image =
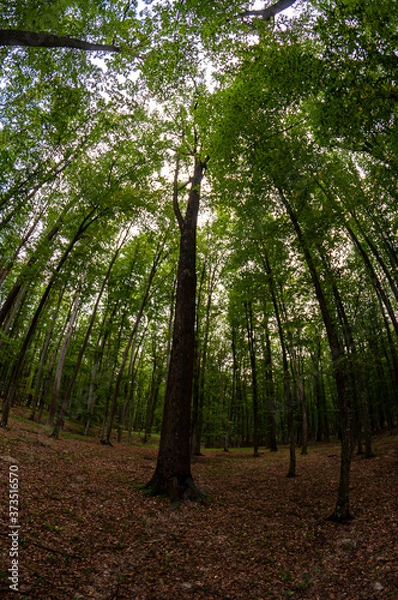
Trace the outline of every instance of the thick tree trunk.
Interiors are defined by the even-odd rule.
[[[180,228],[180,246],[173,337],[165,398],[160,444],[155,474],[147,485],[152,494],[166,494],[176,501],[186,496],[200,499],[202,495],[193,483],[190,461],[190,418],[194,360],[195,309],[196,291],[196,234],[200,195],[200,188],[207,162],[195,157],[194,171],[185,218],[181,215],[178,205],[175,184],[174,208]]]

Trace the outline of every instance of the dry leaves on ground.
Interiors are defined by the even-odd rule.
[[[98,439],[81,437],[65,431],[61,440],[50,439],[45,428],[22,418],[22,411],[11,420],[11,430],[0,430],[0,523],[0,598],[59,600],[168,600],[172,599],[243,600],[275,598],[357,600],[398,599],[398,522],[397,509],[398,487],[398,437],[389,435],[378,436],[375,441],[376,458],[368,460],[358,457],[353,460],[351,502],[355,519],[343,527],[325,520],[334,508],[339,472],[339,445],[313,445],[308,456],[298,458],[298,478],[286,479],[288,455],[286,447],[273,454],[263,448],[259,457],[254,459],[249,448],[230,451],[208,450],[193,462],[192,469],[196,484],[211,497],[206,504],[185,503],[174,509],[167,499],[148,497],[136,487],[150,480],[156,461],[156,444],[143,445],[137,437],[134,444],[100,445]],[[17,464],[19,476],[19,594],[9,590],[10,549],[8,503],[8,473],[11,464]]]

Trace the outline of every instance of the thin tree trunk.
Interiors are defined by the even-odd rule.
[[[14,323],[14,330],[15,328],[15,323],[22,304],[23,299],[28,289],[28,284],[24,284],[26,285],[22,286],[18,294],[10,312],[4,324],[3,330],[3,334],[7,334],[10,329],[12,324]],[[6,342],[7,338],[3,335],[0,339],[0,349]]]
[[[124,370],[130,351],[132,345],[136,335],[147,303],[149,298],[153,280],[155,276],[160,261],[162,257],[165,238],[162,243],[158,245],[152,266],[136,319],[123,355],[121,363],[116,380],[114,391],[112,397],[111,406],[106,435],[101,439],[101,443],[106,444],[110,444],[110,441],[114,418],[116,413],[117,401]]]
[[[132,397],[132,401],[130,407],[130,411],[133,412],[134,408],[134,398],[133,394],[134,376],[134,372],[136,361],[138,357],[140,345],[145,337],[146,333],[146,328],[141,339],[137,345],[137,349],[133,344],[130,355],[130,359],[128,371],[128,382],[125,387],[124,400],[121,409],[121,411],[118,422],[118,432],[117,439],[119,444],[122,439],[122,434],[128,409],[128,404],[131,397]],[[131,432],[129,427],[129,442],[131,439]]]
[[[37,405],[39,399],[43,374],[44,366],[53,333],[54,327],[58,317],[65,288],[65,287],[60,295],[57,307],[52,318],[51,325],[48,330],[41,354],[40,359],[39,367],[36,379],[35,392],[32,404],[32,408],[31,413],[29,419],[33,421],[35,420],[35,416]]]
[[[25,269],[22,275],[17,282],[12,288],[8,294],[6,299],[3,304],[0,311],[0,325],[3,323],[12,307],[21,290],[26,284],[22,283],[27,280],[27,274],[30,268],[32,268],[36,262],[38,257],[38,252],[37,250],[29,260]],[[56,226],[52,228],[50,232],[45,236],[48,243],[53,239],[58,232],[61,226],[61,221]]]
[[[87,405],[87,413],[84,431],[84,435],[88,435],[89,427],[90,429],[96,398],[96,384],[97,374],[101,367],[104,356],[105,348],[107,342],[110,335],[110,324],[113,320],[118,308],[118,303],[115,303],[112,309],[110,316],[107,315],[108,307],[103,316],[99,334],[97,340],[94,358],[94,364],[91,372],[89,390]],[[119,341],[120,339],[120,333],[119,335]]]
[[[361,404],[363,419],[365,438],[365,458],[370,458],[375,457],[372,448],[372,435],[369,411],[369,404],[361,367],[351,326],[349,322],[341,296],[332,274],[330,273],[331,285],[337,308],[339,312],[342,324],[347,346],[350,352],[350,363],[355,381],[354,385],[358,387]],[[358,423],[359,445],[361,441],[361,423]],[[322,258],[326,264],[327,260],[324,255]],[[361,453],[359,447],[358,453]]]
[[[257,458],[259,455],[259,438],[258,409],[258,397],[257,374],[256,355],[254,341],[253,314],[251,302],[245,302],[246,323],[248,347],[251,367],[252,381],[253,414],[253,455]]]
[[[129,234],[129,229],[124,236],[122,241],[118,246],[113,256],[109,265],[95,303],[87,330],[84,339],[80,348],[76,363],[66,391],[63,400],[58,417],[58,419],[53,431],[51,437],[58,439],[64,416],[68,406],[74,385],[78,375],[86,348],[90,338],[92,330],[94,326],[97,314],[99,304],[103,295],[113,267],[122,248]],[[52,425],[54,423],[48,423]]]
[[[308,414],[306,396],[304,382],[296,352],[293,346],[293,344],[291,341],[291,348],[290,348],[293,367],[294,368],[295,378],[298,390],[302,412],[302,446],[301,455],[308,455]]]
[[[238,412],[240,408],[240,400],[241,396],[240,391],[239,366],[237,358],[236,337],[236,329],[235,325],[231,322],[231,342],[232,358],[233,362],[232,367],[232,387],[230,405],[230,417],[227,432],[228,436],[226,441],[224,450],[228,451],[230,442],[230,432],[232,416],[232,412],[237,406],[238,410],[235,412]]]
[[[69,320],[67,331],[61,349],[57,365],[52,395],[50,405],[47,425],[53,426],[56,412],[62,376],[66,355],[74,329],[74,324],[77,317],[79,306],[80,296],[78,293],[75,298]],[[62,415],[61,423],[59,425],[59,429],[61,428],[64,415]]]
[[[329,426],[327,415],[325,395],[324,382],[320,367],[321,361],[321,344],[319,340],[316,340],[314,352],[311,356],[315,372],[314,379],[314,389],[315,401],[317,412],[317,425],[316,442],[324,441],[329,443],[330,439]]]
[[[269,423],[269,446],[271,452],[275,452],[278,450],[277,443],[276,418],[275,417],[275,388],[273,378],[272,357],[271,342],[268,323],[268,319],[267,318],[266,327],[266,341],[265,364],[266,394],[268,403]]]
[[[363,260],[370,279],[375,289],[378,296],[385,307],[391,320],[392,324],[397,335],[398,335],[398,323],[395,311],[390,301],[368,256],[362,245],[352,229],[347,223],[346,228],[354,244]]]
[[[48,207],[48,202],[41,207],[39,214],[35,217],[33,221],[30,225],[27,232],[23,236],[8,263],[0,272],[0,287],[1,287],[12,268],[20,253],[30,239],[41,220]]]
[[[122,308],[122,318],[120,323],[116,342],[111,346],[109,339],[110,338],[109,331],[111,320],[109,322],[106,334],[108,345],[108,349],[105,353],[105,345],[103,348],[103,354],[107,359],[109,369],[109,357],[113,356],[112,367],[112,372],[111,376],[108,380],[109,384],[106,394],[106,401],[103,412],[102,424],[100,436],[100,440],[104,443],[106,436],[106,432],[109,413],[109,408],[112,394],[113,384],[118,365],[118,358],[120,351],[122,334],[125,327],[127,308],[124,304]],[[114,305],[113,314],[116,314],[119,303],[119,301]]]
[[[273,271],[267,253],[263,254],[260,252],[264,267],[268,277],[268,283],[275,315],[277,322],[279,336],[282,352],[283,378],[285,405],[288,415],[289,449],[289,467],[287,477],[292,478],[296,476],[296,451],[295,444],[294,407],[292,397],[290,381],[290,373],[287,352],[287,346],[282,321],[280,303],[278,298],[278,294],[273,275]]]
[[[76,233],[64,252],[56,268],[47,285],[43,295],[35,312],[29,328],[24,340],[16,361],[13,367],[7,391],[3,399],[2,416],[0,427],[5,427],[7,426],[10,409],[16,392],[27,350],[34,334],[40,317],[48,298],[61,270],[72,250],[88,227],[98,219],[100,215],[93,217],[96,209],[95,207],[83,220]]]
[[[191,449],[192,455],[196,454],[197,447],[199,446],[197,455],[200,455],[200,440],[197,444],[197,432],[199,417],[199,393],[201,369],[201,354],[200,331],[200,315],[203,285],[206,273],[206,261],[204,261],[203,267],[201,273],[198,293],[197,296],[196,317],[195,334],[194,361],[192,396],[192,408],[191,431]]]
[[[83,435],[87,437],[90,427],[94,408],[95,398],[95,393],[94,395],[95,388],[95,384],[98,370],[99,366],[99,360],[98,356],[95,360],[91,374],[89,386],[88,398],[87,403],[87,413],[85,425]]]
[[[198,387],[197,392],[198,396],[197,400],[198,402],[196,420],[194,415],[192,422],[192,440],[191,442],[193,455],[197,456],[201,456],[201,447],[203,427],[203,414],[205,390],[205,384],[209,338],[210,333],[211,311],[213,296],[217,273],[217,265],[210,269],[210,276],[207,294],[207,299],[205,313],[204,335],[203,344],[199,358]],[[195,379],[194,377],[193,394],[195,394]],[[200,348],[198,350],[200,354]]]
[[[349,498],[351,455],[351,439],[349,405],[346,390],[344,367],[345,357],[341,347],[337,329],[333,321],[314,262],[294,210],[284,194],[282,189],[278,188],[282,202],[286,209],[296,233],[309,270],[325,327],[330,349],[338,398],[341,435],[341,455],[340,476],[337,500],[334,511],[329,519],[342,523],[346,522],[352,518],[350,513]]]
[[[13,209],[0,223],[0,230],[4,228],[18,211],[20,203],[17,202],[15,196],[19,194],[25,204],[31,198],[36,195],[38,191],[48,183],[55,180],[55,178],[70,166],[76,156],[81,154],[81,152],[84,147],[84,143],[78,145],[70,155],[66,150],[66,156],[64,160],[57,164],[57,166],[49,170],[44,176],[40,183],[33,184],[33,179],[38,176],[44,174],[40,172],[42,163],[40,161],[38,167],[21,182],[17,184],[0,197],[0,210],[5,210],[3,207],[8,203],[13,205]]]
[[[292,401],[292,395],[289,378],[284,381],[285,393],[285,400],[287,407],[288,424],[289,446],[289,469],[286,477],[291,478],[296,477],[296,440],[295,442],[296,435],[294,419],[294,405]]]

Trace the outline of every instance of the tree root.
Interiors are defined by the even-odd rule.
[[[338,513],[334,512],[334,513],[325,519],[328,521],[344,525],[345,524],[347,524],[353,520],[354,518],[350,513],[346,514],[339,515]]]
[[[112,447],[113,447],[113,445],[110,441],[105,439],[101,439],[100,442],[102,445],[106,445]]]
[[[173,505],[174,506],[179,506],[181,502],[189,500],[194,502],[203,503],[208,499],[207,495],[198,489],[191,476],[182,476],[174,475],[164,481],[152,480],[144,487],[144,491],[146,491],[153,496],[159,495],[168,497]]]

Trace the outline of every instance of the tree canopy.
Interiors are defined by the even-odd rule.
[[[30,405],[33,419],[50,422],[58,438],[65,418],[80,419],[86,432],[96,425],[105,444],[137,430],[147,436],[162,431],[157,475],[150,485],[151,491],[202,498],[190,474],[190,455],[205,446],[254,445],[276,449],[278,443],[290,443],[289,477],[295,475],[296,443],[306,452],[308,440],[342,439],[341,475],[334,521],[351,519],[348,491],[351,455],[355,447],[372,457],[371,433],[398,425],[398,352],[397,143],[398,18],[392,2],[345,0],[281,0],[258,9],[240,0],[207,3],[200,0],[121,1],[59,0],[50,3],[26,0],[4,5],[0,19],[0,245],[0,393],[3,401],[1,426],[7,426],[13,405]]]

